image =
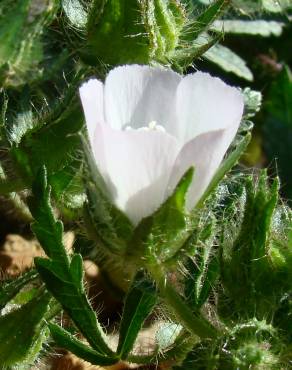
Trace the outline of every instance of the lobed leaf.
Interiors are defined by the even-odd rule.
[[[81,256],[76,255],[70,260],[62,241],[63,233],[63,224],[55,219],[52,208],[50,204],[50,190],[47,181],[44,167],[40,172],[33,186],[33,197],[30,202],[30,209],[35,220],[32,226],[33,230],[49,258],[35,258],[35,264],[37,269],[48,289],[59,302],[72,319],[75,324],[88,341],[93,348],[103,354],[112,354],[105,340],[105,336],[93,310],[86,296],[83,284],[82,260]]]

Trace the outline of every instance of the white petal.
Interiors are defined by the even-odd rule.
[[[177,89],[177,114],[179,118],[180,134],[180,138],[183,143],[187,142],[200,134],[215,130],[224,129],[233,126],[234,130],[234,135],[237,130],[242,116],[244,104],[242,94],[235,88],[229,86],[219,79],[211,76],[207,73],[197,72],[183,78]]]
[[[104,88],[102,82],[95,79],[91,79],[80,86],[79,92],[85,116],[88,133],[91,144],[93,143],[94,134],[96,125],[104,122],[104,101],[103,97],[104,93],[103,92]]]
[[[94,148],[94,154],[100,171],[112,196],[113,202],[123,211],[127,214],[135,225],[144,217],[149,215],[155,211],[163,201],[165,196],[169,178],[172,167],[179,150],[179,146],[176,139],[164,132],[158,131],[143,131],[131,130],[123,131],[115,130],[107,125],[98,125],[95,133]]]
[[[129,65],[115,68],[111,71],[106,79],[105,86],[105,108],[106,120],[113,128],[120,129],[130,125],[134,128],[139,128],[144,126],[148,126],[149,122],[154,121],[165,128],[167,132],[174,135],[177,125],[177,118],[175,115],[175,98],[177,86],[181,80],[181,76],[170,70],[145,66],[133,65]]]
[[[225,130],[219,130],[201,134],[186,144],[180,152],[174,165],[169,184],[169,193],[172,192],[179,180],[188,169],[193,166],[195,170],[193,180],[188,192],[186,202],[186,206],[188,210],[192,209],[203,194],[219,166],[233,138],[234,134],[232,129]]]

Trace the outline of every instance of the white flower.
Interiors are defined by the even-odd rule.
[[[125,212],[135,225],[144,217],[153,213],[172,192],[185,171],[194,165],[195,171],[194,178],[187,195],[186,205],[189,210],[193,208],[211,181],[238,129],[243,111],[243,97],[237,89],[227,85],[219,79],[212,77],[206,73],[197,72],[183,77],[170,70],[134,65],[128,65],[113,69],[108,75],[104,84],[93,78],[80,87],[80,94],[84,110],[91,148],[99,170],[107,185],[113,201],[119,209]]]

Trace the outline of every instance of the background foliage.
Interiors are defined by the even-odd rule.
[[[287,204],[292,201],[292,124],[291,29],[292,5],[290,0],[220,0],[212,2],[204,0],[181,1],[63,0],[2,0],[0,6],[0,147],[1,240],[9,232],[15,231],[32,236],[29,225],[34,219],[32,229],[48,257],[35,259],[36,270],[30,270],[17,279],[4,279],[0,288],[0,366],[4,369],[29,369],[43,354],[47,344],[65,348],[93,364],[108,365],[124,360],[140,364],[155,364],[174,369],[288,369],[291,363],[291,280],[292,216]],[[184,197],[192,175],[191,171],[185,174],[175,192],[155,214],[145,220],[134,230],[124,215],[110,205],[95,178],[88,177],[93,164],[84,144],[84,120],[77,92],[81,82],[94,75],[102,79],[113,66],[124,63],[141,63],[166,66],[185,73],[198,69],[206,70],[243,89],[246,101],[245,113],[239,134],[227,158],[196,213],[187,216],[184,212]],[[88,300],[83,277],[82,257],[89,257],[98,262],[109,292],[124,303],[120,323],[114,323],[119,333],[117,349],[110,345],[111,332],[106,333],[97,314]],[[155,348],[146,354],[132,350],[141,328],[155,322],[161,323],[155,338]],[[63,230],[75,230],[76,240],[73,253],[66,252],[63,241]],[[243,166],[225,178],[225,174],[236,163],[244,150]],[[68,316],[68,324],[61,322],[61,311]],[[253,137],[246,150],[252,126],[254,122]],[[191,225],[191,233],[185,234],[186,225]],[[280,191],[285,203],[278,199]]]

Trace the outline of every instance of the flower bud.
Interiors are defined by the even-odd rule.
[[[97,60],[113,65],[131,63],[147,64],[154,61],[165,63],[168,55],[178,46],[180,34],[186,22],[186,16],[184,8],[179,0],[109,0],[103,5],[93,7],[89,16],[87,27],[87,45],[84,54],[88,62],[95,64]]]

